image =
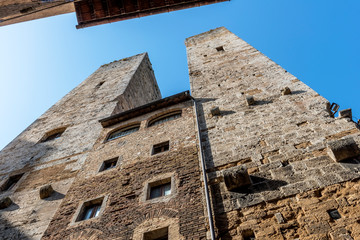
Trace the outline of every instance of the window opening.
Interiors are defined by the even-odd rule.
[[[24,174],[19,174],[17,175],[11,176],[1,187],[1,191],[4,191],[11,190],[21,178],[23,175]]]
[[[166,228],[163,228],[148,232],[144,233],[144,240],[168,240],[168,227],[164,227]]]
[[[154,119],[155,120],[150,121],[148,125],[149,127],[153,126],[169,121],[176,119],[181,117],[181,111],[176,111],[178,112],[174,112],[164,115],[163,115],[159,117]]]
[[[110,169],[115,168],[118,160],[118,158],[114,158],[109,160],[104,161],[100,170],[100,172],[105,171]]]
[[[223,51],[224,51],[224,50],[223,46],[218,46],[220,47],[216,47],[216,49],[218,52]]]
[[[60,128],[62,129],[58,129],[47,134],[45,136],[41,142],[51,141],[56,139],[60,138],[62,134],[63,134],[66,129],[67,128]]]
[[[97,89],[101,87],[105,82],[106,81],[102,81],[96,85],[95,88]]]
[[[134,125],[136,126],[131,126],[126,128],[120,129],[115,131],[108,136],[107,141],[113,140],[130,134],[139,130],[140,126],[141,125]]]
[[[332,219],[337,220],[335,219],[340,219],[341,217],[341,216],[337,209],[331,209],[333,210],[329,210],[328,213]]]
[[[161,143],[160,143],[153,146],[152,153],[152,155],[158,154],[159,153],[164,152],[169,150],[169,141]]]
[[[99,199],[93,200],[92,201],[86,202],[84,204],[77,220],[75,221],[80,221],[87,220],[93,218],[98,217],[100,213],[101,207],[103,200],[103,198]]]
[[[153,183],[150,184],[149,196],[148,199],[152,199],[160,197],[167,196],[171,194],[171,178],[167,178],[169,179],[166,179]]]

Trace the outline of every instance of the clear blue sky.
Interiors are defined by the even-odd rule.
[[[143,52],[148,52],[163,96],[168,96],[189,89],[189,82],[184,42],[185,38],[217,27],[224,26],[255,47],[332,102],[338,103],[342,109],[352,108],[355,119],[360,118],[360,104],[358,99],[360,83],[360,0],[303,0],[299,1],[279,0],[232,0],[232,1],[109,24],[79,30],[75,30],[76,18],[74,13],[8,26],[0,28],[0,75],[1,83],[0,94],[1,130],[0,150],[57,101],[103,64]]]

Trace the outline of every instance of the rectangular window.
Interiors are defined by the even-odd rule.
[[[218,46],[220,47],[216,47],[216,49],[218,52],[223,51],[224,51],[224,50],[223,46]]]
[[[144,240],[168,240],[168,227],[164,228],[163,228],[148,232],[144,233]]]
[[[93,218],[98,217],[100,213],[101,207],[103,200],[103,198],[99,198],[101,199],[97,199],[86,202],[83,205],[79,215],[76,221],[80,221],[87,220]]]
[[[1,186],[0,190],[3,191],[11,190],[21,178],[23,176],[23,172],[22,174],[19,174],[12,176]]]
[[[118,159],[119,158],[114,158],[112,159],[111,159],[104,161],[101,167],[99,172],[105,171],[116,167]]]
[[[152,151],[152,155],[158,154],[159,153],[164,152],[169,150],[169,141],[166,141],[168,142],[164,142],[159,144],[154,145]]]
[[[152,199],[169,195],[171,194],[171,178],[169,178],[153,183],[149,184],[149,195],[148,199]]]

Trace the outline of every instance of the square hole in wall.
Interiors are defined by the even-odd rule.
[[[169,150],[169,141],[161,143],[160,143],[153,146],[152,151],[152,155],[153,155],[164,152]]]
[[[327,211],[331,218],[335,220],[340,219],[341,217],[341,216],[337,209],[331,209],[333,210],[329,210]]]
[[[79,214],[76,220],[76,222],[86,220],[97,217],[100,215],[100,212],[104,198],[102,197],[100,198],[85,202],[82,206]]]
[[[146,199],[152,199],[170,195],[171,193],[171,177],[165,179],[151,183],[149,183],[148,192],[148,198]]]
[[[216,50],[219,52],[224,51],[224,50],[223,46],[218,46],[220,47],[216,47]]]
[[[0,188],[0,191],[4,191],[11,190],[21,178],[23,176],[23,172],[22,174],[18,174],[10,177],[9,178]]]
[[[103,162],[101,167],[99,171],[100,172],[108,170],[116,167],[118,161],[118,157],[117,157],[115,158],[114,158],[107,160]]]
[[[168,227],[164,227],[166,228],[163,228],[148,232],[144,233],[144,240],[168,240]]]

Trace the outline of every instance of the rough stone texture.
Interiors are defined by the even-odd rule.
[[[238,166],[230,168],[229,168],[223,171],[224,180],[225,184],[228,190],[231,190],[251,185],[251,181],[246,168],[245,166]]]
[[[40,198],[40,199],[44,199],[50,197],[54,192],[54,191],[51,185],[48,185],[41,187],[39,192]]]
[[[353,158],[354,158],[360,154],[360,151],[357,144],[354,140],[353,138],[345,138],[347,139],[342,139],[335,141],[329,142],[328,145],[327,150],[330,157],[334,160],[338,162],[339,162],[346,159]]]
[[[67,194],[44,235],[43,239],[78,239],[79,233],[89,234],[89,229],[97,229],[91,235],[99,235],[98,239],[142,239],[143,234],[152,230],[164,227],[169,227],[169,239],[206,239],[206,222],[205,218],[198,155],[197,142],[193,114],[193,103],[190,101],[153,112],[116,124],[102,130],[96,143],[85,163]],[[106,206],[100,217],[80,222],[75,222],[77,211],[83,202],[100,197],[98,196],[107,196]],[[147,187],[149,183],[170,177],[174,178],[170,196],[147,200]],[[138,131],[112,141],[104,142],[109,133],[114,129],[140,122],[141,126]],[[155,126],[147,127],[148,121],[154,117],[174,110],[182,109],[182,117]],[[169,151],[151,156],[152,145],[166,141],[171,142]],[[98,172],[102,162],[118,156],[120,162],[114,169]]]
[[[0,209],[4,209],[8,207],[13,203],[11,199],[9,198],[11,197],[6,197],[1,199],[0,200]]]
[[[8,191],[0,192],[0,198],[10,196],[14,204],[0,212],[0,239],[40,239],[61,202],[97,140],[102,130],[99,120],[112,114],[133,108],[161,98],[160,92],[156,83],[147,54],[141,54],[133,57],[124,59],[102,66],[92,75],[53,106],[3,149],[0,154],[0,182],[5,182],[9,177],[20,173],[24,173],[18,183]],[[66,128],[60,138],[49,141],[42,142],[43,137],[55,129]],[[40,187],[50,184],[56,191],[49,197],[43,200],[39,198]]]
[[[242,234],[234,227],[245,220],[241,217],[242,209],[251,206],[262,206],[272,201],[293,196],[297,194],[359,178],[359,157],[340,163],[332,160],[326,152],[327,143],[351,136],[358,146],[360,142],[360,132],[355,123],[345,118],[332,118],[329,102],[285,70],[245,42],[223,27],[188,38],[186,42],[192,96],[198,101],[200,129],[215,213],[215,224],[221,236],[225,238],[241,239],[235,233]],[[247,167],[253,184],[246,189],[235,191],[228,191],[224,182],[223,172],[228,168],[243,164]],[[317,233],[324,232],[331,228],[329,224],[319,225],[307,225],[308,231],[302,235]],[[221,108],[221,116],[207,115],[213,105]],[[249,216],[248,227],[258,224],[256,215]],[[253,96],[255,101],[251,105],[244,100],[248,96]],[[291,89],[291,94],[287,95],[280,94],[285,87]],[[267,235],[274,239],[283,239],[278,235]],[[269,226],[266,231],[273,232],[273,227]],[[350,222],[354,224],[358,221],[353,218]],[[230,218],[223,219],[228,214],[232,214]],[[217,51],[221,46],[224,51]],[[220,224],[227,220],[227,225]],[[258,212],[259,217],[265,214]]]
[[[305,192],[291,197],[269,202],[264,202],[258,205],[237,210],[230,211],[222,214],[218,217],[219,221],[221,239],[240,239],[241,234],[244,230],[251,229],[255,234],[256,239],[261,239],[265,240],[270,239],[301,239],[310,240],[321,239],[330,240],[360,239],[360,225],[359,221],[360,217],[360,198],[359,194],[360,186],[360,180],[356,180],[334,185],[319,189]],[[335,220],[330,217],[328,211],[336,208],[339,212],[342,218]],[[281,217],[284,221],[279,221],[279,216]]]

